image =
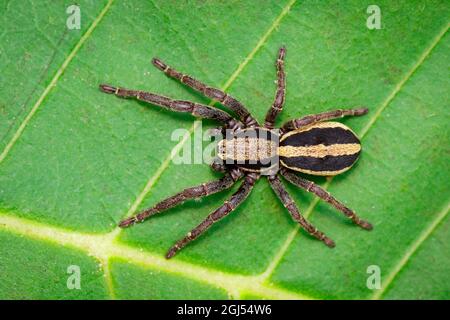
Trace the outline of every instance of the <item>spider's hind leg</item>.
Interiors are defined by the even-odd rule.
[[[268,111],[266,115],[265,122],[265,127],[273,130],[275,120],[279,113],[281,113],[284,103],[285,99],[286,83],[286,75],[284,69],[284,60],[286,52],[285,47],[280,47],[278,57],[276,62],[277,72],[277,87],[274,101],[272,105]]]
[[[300,213],[292,198],[287,191],[280,180],[277,175],[269,176],[269,182],[272,188],[285,207],[289,212],[294,220],[299,223],[301,227],[311,235],[319,240],[323,241],[328,247],[333,248],[335,245],[334,241],[326,236],[325,234],[320,231],[305,219]]]
[[[364,220],[357,216],[355,212],[347,207],[342,203],[336,199],[329,193],[319,186],[314,183],[284,169],[283,168],[280,172],[282,176],[286,178],[290,182],[295,185],[305,190],[314,194],[330,204],[349,218],[356,224],[362,228],[366,230],[372,230],[373,226],[368,222]]]
[[[345,116],[361,116],[367,114],[368,109],[363,107],[362,108],[352,109],[339,109],[325,112],[311,115],[308,115],[301,118],[288,121],[282,125],[281,130],[285,132],[297,129],[309,125],[319,122],[326,121],[338,118],[341,118]]]

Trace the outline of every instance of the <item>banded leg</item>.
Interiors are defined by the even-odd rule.
[[[180,240],[173,246],[169,250],[166,255],[166,258],[169,259],[175,255],[175,254],[189,243],[197,238],[212,226],[216,222],[225,217],[244,201],[247,197],[252,189],[256,181],[259,177],[255,174],[249,174],[245,176],[245,179],[240,188],[232,195],[230,199],[223,204],[223,205],[207,216],[207,218],[196,227],[188,233],[185,237]]]
[[[284,69],[284,60],[286,51],[285,47],[280,47],[278,58],[276,62],[277,72],[277,88],[274,101],[271,107],[266,115],[265,122],[265,127],[273,130],[275,120],[279,113],[281,113],[285,101],[286,81],[286,77]]]
[[[178,205],[189,199],[207,196],[207,195],[216,193],[231,187],[243,174],[239,171],[234,171],[229,173],[220,179],[219,180],[206,183],[194,187],[188,188],[183,191],[160,202],[153,207],[147,209],[132,217],[125,219],[118,224],[122,228],[128,227],[135,223],[143,221],[151,216],[169,209]]]
[[[285,207],[289,212],[294,220],[299,223],[302,228],[311,235],[319,240],[323,241],[328,247],[332,248],[336,245],[333,240],[329,238],[306,220],[300,213],[292,198],[286,190],[278,176],[274,175],[269,177],[269,182],[272,188]]]
[[[302,118],[298,119],[294,119],[284,123],[281,129],[285,132],[303,127],[318,122],[331,120],[337,118],[341,118],[345,116],[361,116],[367,114],[368,110],[367,108],[359,108],[357,109],[342,109],[334,110],[312,115],[308,115]]]
[[[154,104],[175,112],[185,112],[190,113],[196,117],[212,119],[219,121],[228,125],[229,126],[234,126],[236,122],[229,114],[216,108],[188,101],[180,100],[174,100],[167,97],[143,91],[126,89],[124,88],[109,86],[111,85],[102,84],[99,86],[101,91],[110,94],[114,94],[119,97],[126,98],[135,98],[138,100]]]
[[[358,217],[355,212],[347,207],[322,188],[314,183],[284,169],[280,170],[281,175],[287,179],[288,181],[297,186],[315,194],[323,200],[329,203],[338,210],[345,214],[349,218],[356,224],[362,228],[368,230],[372,230],[373,226],[368,222]]]
[[[201,93],[205,96],[220,102],[222,104],[230,109],[235,112],[241,121],[247,126],[253,126],[257,124],[256,118],[255,120],[246,108],[237,100],[223,91],[216,88],[210,87],[188,75],[181,73],[167,65],[164,62],[157,58],[153,58],[152,62],[155,67],[162,71],[168,76],[178,80],[182,83]]]

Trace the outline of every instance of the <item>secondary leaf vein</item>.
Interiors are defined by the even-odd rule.
[[[84,43],[90,36],[110,7],[113,1],[114,0],[109,0],[106,5],[97,17],[93,22],[89,28],[81,38],[59,68],[49,84],[45,89],[19,127],[0,155],[0,163],[4,160],[9,153],[12,148],[20,137],[28,124],[44,100],[55,86],[58,81],[70,63],[76,55]]]

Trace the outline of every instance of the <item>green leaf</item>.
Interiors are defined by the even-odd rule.
[[[0,58],[0,299],[97,298],[179,299],[324,298],[450,299],[449,222],[450,194],[449,147],[450,139],[448,102],[450,83],[448,78],[450,5],[445,1],[379,1],[382,29],[372,31],[366,27],[368,1],[324,2],[287,0],[283,1],[195,1],[190,3],[167,1],[84,1],[78,1],[81,12],[81,30],[69,30],[66,25],[68,1],[37,3],[32,1],[10,2],[1,5],[2,26]],[[361,136],[364,152],[353,170],[331,179],[313,178],[375,226],[372,232],[361,230],[324,202],[292,186],[286,186],[305,216],[338,243],[332,251],[299,229],[262,178],[246,202],[171,260],[163,259],[167,249],[230,196],[232,190],[187,203],[127,230],[117,228],[118,221],[188,186],[219,178],[206,164],[175,165],[170,156],[198,138],[198,130],[218,126],[211,121],[195,122],[189,115],[175,114],[157,107],[104,94],[98,90],[98,83],[108,83],[208,104],[209,100],[168,78],[149,63],[156,55],[176,68],[238,97],[260,121],[274,98],[274,63],[279,46],[287,45],[287,100],[278,125],[289,119],[336,108],[366,105],[371,111],[364,117],[341,120]],[[368,289],[369,266],[380,267],[381,289]],[[71,265],[80,267],[80,289],[70,289]],[[181,128],[189,130],[182,142],[171,139],[172,131]]]

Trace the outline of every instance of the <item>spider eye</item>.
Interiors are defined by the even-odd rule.
[[[224,160],[226,157],[226,144],[223,142],[227,140],[221,140],[217,145],[217,154],[220,159]]]

